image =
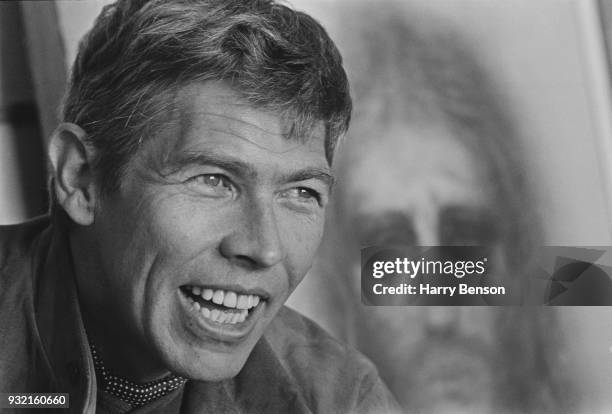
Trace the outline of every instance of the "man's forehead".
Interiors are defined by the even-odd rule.
[[[325,154],[325,129],[322,122],[307,132],[307,136],[290,137],[292,122],[275,111],[259,109],[245,100],[240,94],[223,82],[191,83],[177,92],[175,117],[174,122],[176,129],[172,142],[172,151],[184,151],[207,145],[216,140],[217,143],[232,142],[251,145],[264,151],[280,154],[293,151],[306,149],[311,152]]]
[[[325,130],[322,122],[317,123],[302,136],[290,137],[293,125],[294,117],[286,117],[279,111],[258,106],[249,102],[237,91],[224,82],[218,81],[210,81],[189,84],[179,91],[176,98],[179,118],[182,127],[187,129],[195,127],[213,129],[222,128],[230,133],[256,136],[260,134],[275,135],[293,143],[306,142],[310,140],[324,140]]]
[[[264,163],[279,164],[291,159],[297,168],[302,166],[328,170],[329,166],[325,154],[324,128],[322,124],[313,129],[309,136],[302,139],[287,136],[288,128],[282,116],[273,112],[259,109],[248,103],[235,91],[223,83],[208,82],[187,85],[175,95],[174,111],[164,128],[159,130],[149,153],[159,170],[168,164],[178,168],[177,162],[193,160],[198,158],[198,154],[208,154],[212,152],[229,157],[242,158],[246,161],[258,160]]]

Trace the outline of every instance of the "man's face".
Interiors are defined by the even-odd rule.
[[[358,252],[359,246],[399,243],[429,246],[491,243],[495,234],[490,186],[478,160],[443,127],[420,127],[397,124],[386,129],[381,137],[348,149],[349,155],[342,161],[350,163],[338,186],[342,186],[344,222],[342,226],[347,240],[354,240],[353,251]],[[436,307],[360,307],[357,335],[358,346],[374,360],[391,389],[404,407],[427,413],[489,412],[492,403],[494,339],[492,314],[488,309],[478,308]],[[354,257],[353,280],[355,287],[359,289],[359,257]]]
[[[323,127],[305,142],[290,140],[283,135],[286,129],[278,115],[252,108],[228,87],[220,83],[192,84],[184,89],[177,96],[177,117],[148,141],[131,162],[120,189],[116,194],[103,198],[98,207],[93,230],[99,254],[96,258],[102,270],[97,286],[96,303],[90,306],[106,324],[124,332],[127,345],[155,355],[166,368],[194,379],[217,380],[231,377],[238,373],[268,324],[309,269],[322,234],[324,210],[329,190],[329,169],[324,150]]]

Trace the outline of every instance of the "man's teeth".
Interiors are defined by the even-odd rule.
[[[197,287],[188,287],[193,295],[200,296],[205,300],[210,301],[218,305],[222,305],[228,308],[246,309],[250,309],[258,305],[260,301],[260,297],[256,295],[244,295],[231,291],[204,289]]]
[[[221,290],[216,290],[213,295],[212,299],[213,303],[221,305],[222,304],[223,304],[225,292]]]
[[[220,323],[234,324],[243,322],[248,315],[248,309],[243,309],[238,312],[227,312],[217,309],[213,309],[211,310],[205,307],[201,307],[199,303],[195,301],[192,302],[192,307],[195,311],[199,312],[205,317],[215,322]]]
[[[192,299],[192,308],[200,313],[205,317],[219,323],[226,323],[233,324],[243,322],[248,315],[249,310],[257,306],[260,301],[260,297],[256,295],[247,295],[239,294],[233,291],[206,289],[196,286],[188,286],[187,288],[193,296],[199,296],[206,301],[211,301],[218,305],[222,305],[229,309],[236,309],[240,312],[232,311],[226,311],[219,309],[209,309]]]

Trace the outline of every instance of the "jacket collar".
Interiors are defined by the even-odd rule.
[[[34,273],[37,278],[34,291],[37,328],[43,348],[43,352],[51,369],[52,380],[59,392],[68,392],[70,396],[69,404],[72,412],[95,413],[96,385],[93,364],[78,302],[77,292],[67,234],[57,221],[45,230],[36,248]]]

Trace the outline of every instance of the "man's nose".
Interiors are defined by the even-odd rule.
[[[222,255],[235,264],[252,269],[264,268],[273,266],[282,260],[284,256],[284,250],[279,231],[276,215],[272,203],[258,201],[249,203],[242,209],[238,219],[234,221],[231,232],[221,241],[220,250]]]

